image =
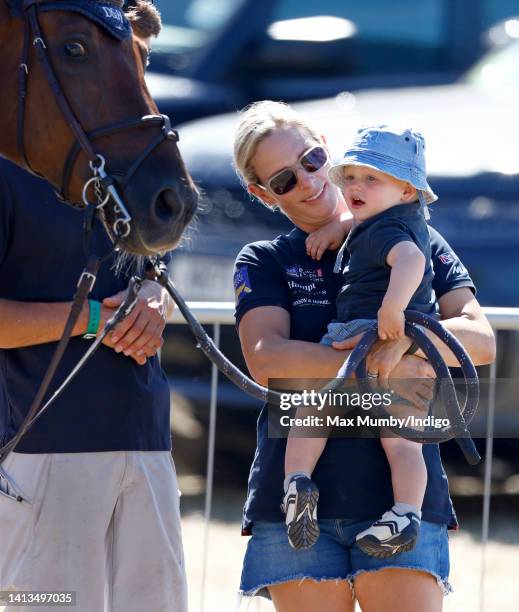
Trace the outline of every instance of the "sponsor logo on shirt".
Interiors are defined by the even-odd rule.
[[[304,268],[299,265],[295,264],[285,268],[287,279],[287,283],[292,295],[292,302],[293,306],[326,306],[331,304],[327,297],[327,291],[324,286],[325,280],[322,268]]]
[[[290,277],[300,279],[304,279],[316,283],[320,283],[324,282],[323,272],[321,268],[313,269],[306,269],[296,264],[289,266],[285,269],[286,274]]]
[[[252,292],[252,289],[248,273],[248,266],[244,265],[237,268],[236,272],[234,274],[233,280],[235,292],[235,296],[237,303],[244,297]]]

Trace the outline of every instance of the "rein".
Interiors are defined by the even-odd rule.
[[[422,313],[406,311],[405,332],[424,352],[430,361],[440,381],[440,390],[450,422],[450,426],[438,432],[430,428],[425,429],[421,438],[416,435],[416,430],[406,427],[398,428],[398,435],[424,444],[441,442],[455,438],[468,462],[475,466],[481,459],[466,427],[475,414],[479,398],[479,386],[476,369],[460,342],[434,319]],[[132,277],[126,299],[106,325],[101,333],[64,381],[41,408],[43,401],[67,346],[83,305],[95,282],[100,264],[113,254],[113,250],[101,257],[91,254],[81,276],[68,319],[64,331],[36,396],[16,435],[0,449],[0,468],[10,452],[14,450],[24,435],[64,390],[94,353],[107,335],[130,313],[136,302],[143,279]],[[253,397],[268,403],[279,402],[281,395],[277,392],[257,384],[243,373],[225,357],[205,331],[169,278],[165,263],[148,260],[146,268],[146,277],[158,283],[165,289],[178,306],[197,342],[197,346],[216,367],[235,385]],[[318,392],[326,392],[339,388],[347,378],[355,374],[362,392],[371,392],[370,380],[366,370],[366,357],[378,338],[377,326],[375,322],[372,328],[365,332],[361,339],[340,368],[335,379]],[[439,352],[418,325],[425,327],[437,335],[451,350],[458,360],[465,378],[466,398],[464,405],[460,406],[451,375]],[[91,207],[85,226],[86,244],[97,209]],[[373,406],[374,412],[381,417],[391,416],[381,406]],[[23,501],[23,497],[19,496],[17,501]]]
[[[481,459],[467,429],[476,411],[479,398],[479,384],[476,369],[461,343],[446,329],[434,319],[422,313],[406,310],[405,315],[406,319],[405,332],[423,351],[431,363],[440,381],[440,389],[451,425],[440,433],[427,427],[422,438],[418,437],[416,430],[407,427],[398,429],[399,436],[423,443],[438,443],[455,438],[468,462],[473,465],[478,464]],[[171,281],[168,276],[166,266],[160,262],[148,265],[154,280],[163,286],[175,302],[198,343],[197,345],[211,362],[235,385],[256,399],[273,404],[279,403],[280,394],[256,383],[244,374],[226,358],[205,331]],[[365,332],[361,339],[340,368],[335,379],[318,392],[329,391],[339,388],[345,380],[355,374],[361,389],[371,391],[365,360],[367,355],[378,339],[377,327],[375,322],[373,328]],[[467,395],[464,406],[460,407],[450,372],[439,352],[418,325],[425,327],[437,335],[451,350],[458,360],[464,376]],[[380,406],[373,406],[374,412],[383,418],[391,416]]]

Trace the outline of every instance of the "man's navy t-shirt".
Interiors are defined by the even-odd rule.
[[[248,244],[237,257],[234,277],[237,326],[249,310],[263,306],[277,306],[289,311],[291,323],[290,337],[295,340],[319,342],[331,320],[336,317],[335,301],[343,280],[342,274],[333,272],[336,255],[333,251],[326,251],[321,261],[314,261],[306,253],[305,239],[308,235],[296,228],[289,233],[273,240]],[[347,518],[365,520],[377,518],[393,504],[390,468],[379,440],[371,438],[333,439],[329,439],[312,476],[320,490],[319,514],[320,518]],[[283,495],[284,460],[286,440],[268,437],[267,409],[263,407],[258,420],[258,443],[249,478],[249,490],[244,512],[244,533],[249,533],[252,521],[284,521],[279,505]],[[428,472],[428,481],[423,507],[423,519],[456,527],[456,519],[449,495],[447,479],[443,469],[438,445],[424,445],[423,450]],[[474,290],[474,286],[466,270],[450,247],[434,229],[430,228],[431,247],[434,272],[433,288],[438,298],[456,288],[467,287]]]
[[[422,279],[406,308],[431,315],[435,313],[435,298],[432,288],[433,273],[431,263],[431,251],[428,227],[420,202],[394,206],[364,221],[352,229],[345,242],[345,248],[349,254],[349,260],[343,270],[343,285],[337,298],[337,320],[347,322],[356,319],[376,319],[389,285],[391,269],[386,262],[389,253],[394,246],[403,241],[412,242],[416,245],[425,257],[425,267]]]
[[[63,393],[24,437],[16,450],[27,453],[114,451],[121,450],[169,450],[171,446],[169,423],[169,386],[156,356],[142,366],[102,344],[91,359]],[[0,299],[28,302],[58,302],[71,301],[86,258],[82,246],[82,224],[84,215],[59,202],[48,184],[4,160],[0,160]],[[37,391],[56,346],[55,342],[21,348],[0,350],[0,431],[0,445],[13,436]],[[113,260],[103,263],[90,297],[99,301],[128,287],[128,276],[114,274]],[[89,341],[74,336],[70,342],[49,394],[61,383],[90,345]],[[99,228],[94,237],[95,253],[107,252],[109,245],[105,231]]]

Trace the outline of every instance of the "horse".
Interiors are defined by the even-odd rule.
[[[64,200],[80,209],[90,203],[102,210],[102,218],[110,237],[127,253],[147,256],[167,251],[175,247],[196,210],[198,193],[177,148],[178,133],[171,129],[168,117],[160,115],[145,84],[144,75],[148,48],[134,33],[119,0],[0,0],[0,134],[0,155],[48,180]]]

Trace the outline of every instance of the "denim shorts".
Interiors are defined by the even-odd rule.
[[[240,598],[258,596],[270,598],[267,587],[295,580],[311,579],[316,581],[329,580],[346,580],[352,587],[354,579],[360,574],[387,568],[399,568],[425,571],[435,577],[444,595],[452,590],[448,580],[450,566],[447,525],[422,521],[419,538],[414,549],[385,559],[380,559],[366,555],[356,546],[355,535],[372,525],[373,519],[368,521],[324,519],[319,521],[321,533],[317,543],[310,549],[297,551],[289,546],[285,524],[281,522],[253,522],[252,536],[248,543],[243,566],[240,588]]]
[[[332,322],[328,324],[327,331],[320,341],[320,343],[330,346],[336,341],[339,342],[350,338],[366,331],[375,325],[377,320],[363,319],[357,319],[347,322]]]

